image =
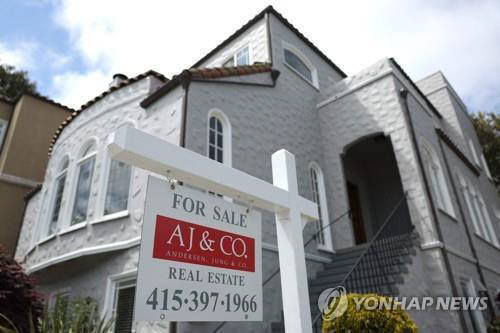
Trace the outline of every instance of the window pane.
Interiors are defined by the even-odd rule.
[[[285,62],[292,67],[301,74],[307,79],[312,82],[312,75],[311,71],[299,57],[290,51],[286,49],[284,51],[285,58]]]
[[[317,236],[318,243],[323,244],[325,244],[324,235],[324,230],[322,230],[323,225],[321,208],[319,191],[317,174],[315,170],[311,168],[310,170],[312,186],[313,194],[313,200],[317,205],[319,218],[316,222],[316,228],[318,233]]]
[[[86,220],[87,218],[88,201],[89,201],[91,183],[93,174],[93,170],[95,158],[93,157],[81,163],[79,169],[79,173],[76,192],[75,197],[71,222],[72,225]]]
[[[237,53],[236,58],[236,65],[240,66],[241,65],[249,65],[249,48],[247,47]]]
[[[105,203],[104,213],[105,215],[125,210],[127,209],[131,170],[130,166],[122,162],[112,160],[110,166]]]
[[[116,299],[115,316],[116,319],[114,333],[128,333],[132,332],[133,320],[134,301],[135,295],[135,286],[126,288],[122,288],[115,290],[118,294]]]
[[[51,235],[55,233],[57,228],[57,224],[59,216],[62,200],[64,189],[66,177],[65,173],[57,179],[56,185],[56,189],[53,206],[48,233],[48,235]]]
[[[215,117],[211,117],[209,120],[209,149],[208,154],[209,158],[217,161],[223,163],[223,127],[221,121]]]

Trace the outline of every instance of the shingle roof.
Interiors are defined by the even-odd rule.
[[[272,68],[271,64],[265,63],[257,63],[253,65],[239,66],[230,67],[208,68],[192,68],[188,70],[191,73],[192,77],[199,78],[204,78],[211,79],[223,77],[236,76],[240,76],[261,73],[267,72],[271,72]]]
[[[173,76],[171,80],[166,83],[142,101],[140,105],[144,108],[146,108],[180,84],[184,80],[193,78],[214,79],[224,77],[249,75],[274,71],[270,63],[256,63],[252,65],[228,67],[210,68],[193,68],[182,71],[180,74]]]
[[[54,146],[57,140],[65,127],[75,119],[80,113],[108,95],[115,91],[141,80],[148,76],[153,76],[166,83],[168,80],[165,76],[153,70],[148,71],[140,74],[132,78],[125,80],[118,85],[110,88],[91,100],[81,106],[80,110],[71,110],[73,111],[70,116],[65,119],[58,128],[53,137],[50,144],[49,149],[48,155],[50,156],[52,152]]]

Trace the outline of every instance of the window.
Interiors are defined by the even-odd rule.
[[[228,165],[232,165],[231,136],[231,128],[229,120],[225,114],[218,110],[214,109],[208,113],[208,143],[207,152],[209,158]]]
[[[422,141],[421,144],[422,151],[423,153],[424,165],[430,181],[430,184],[439,208],[444,211],[450,216],[455,217],[455,215],[452,203],[450,194],[445,179],[440,162],[436,153],[426,141]]]
[[[472,140],[469,140],[469,147],[475,163],[476,163],[476,165],[480,167],[480,163],[478,157],[478,156],[474,147]]]
[[[77,165],[77,182],[73,205],[73,210],[71,218],[71,225],[86,221],[87,217],[88,206],[95,161],[96,147],[94,142],[86,147],[81,155],[82,156]]]
[[[468,213],[470,217],[476,234],[485,240],[498,247],[500,247],[500,245],[494,228],[484,201],[480,194],[468,183],[465,180],[461,175],[457,173],[458,180],[461,186],[461,191],[465,201]]]
[[[318,246],[321,249],[333,251],[331,236],[329,227],[327,227],[329,218],[326,199],[326,193],[322,173],[319,167],[316,163],[311,163],[310,168],[310,175],[312,188],[313,200],[317,204],[319,217],[316,223],[316,227]]]
[[[481,158],[483,166],[488,178],[492,179],[492,176],[490,171],[486,160],[485,159],[484,154],[481,154]]]
[[[3,143],[7,130],[8,125],[8,121],[3,119],[0,119],[0,150],[2,147]]]
[[[470,316],[471,323],[473,327],[474,332],[478,333],[482,332],[486,332],[486,327],[483,315],[482,316],[481,310],[476,309],[472,310],[472,309],[468,311]],[[470,279],[461,279],[460,283],[464,297],[476,297],[480,296],[476,292],[473,281]]]
[[[293,68],[308,80],[312,83],[312,72],[298,56],[289,50],[285,49],[284,51],[285,55],[285,62]]]
[[[222,66],[225,67],[242,66],[251,64],[250,63],[250,54],[249,47],[247,46],[237,52],[232,56],[224,62]]]
[[[128,206],[128,201],[130,184],[131,166],[117,160],[111,160],[108,177],[104,209],[104,215],[110,214],[126,210]]]
[[[319,88],[318,80],[317,76],[317,72],[312,63],[308,60],[306,56],[295,47],[283,41],[284,59],[284,63],[296,73],[310,83],[316,88]]]
[[[58,222],[61,210],[61,205],[65,187],[68,166],[69,164],[69,160],[66,156],[62,162],[58,173],[55,178],[54,187],[54,191],[55,189],[53,200],[52,207],[50,215],[48,231],[47,235],[53,235],[57,230]]]
[[[130,279],[128,280],[116,281],[115,286],[114,292],[113,309],[113,318],[115,318],[114,333],[128,333],[132,332],[133,324],[133,317],[135,296],[136,280],[134,279]]]
[[[214,116],[209,119],[209,158],[217,161],[223,164],[223,129],[222,122],[216,117]]]

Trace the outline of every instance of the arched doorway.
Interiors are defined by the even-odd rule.
[[[347,146],[343,156],[343,164],[346,183],[346,190],[352,214],[353,232],[355,243],[360,244],[368,242],[372,239],[401,199],[404,194],[398,167],[390,138],[381,134],[377,134],[359,140]],[[404,217],[397,227],[389,226],[395,230],[384,230],[384,236],[395,235],[411,230],[411,221],[407,210],[405,207]]]

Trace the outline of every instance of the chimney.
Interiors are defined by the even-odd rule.
[[[122,82],[126,81],[128,78],[126,75],[119,73],[113,75],[113,79],[109,85],[110,88],[119,86]]]

